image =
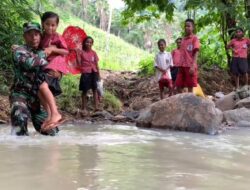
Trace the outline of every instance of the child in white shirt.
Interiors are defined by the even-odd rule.
[[[173,84],[171,76],[170,67],[174,66],[173,65],[173,61],[171,53],[165,51],[166,46],[166,42],[164,39],[160,39],[159,41],[158,39],[158,47],[160,51],[155,57],[155,61],[154,65],[156,69],[156,80],[158,81],[160,92],[160,98],[163,99],[164,93],[164,87],[170,88],[169,89],[169,96],[171,96],[173,92]]]

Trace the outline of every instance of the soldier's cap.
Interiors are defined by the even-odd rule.
[[[23,33],[25,33],[31,30],[35,30],[40,32],[41,33],[42,32],[41,25],[39,23],[33,22],[27,22],[23,24]]]

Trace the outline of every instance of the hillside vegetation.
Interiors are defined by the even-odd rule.
[[[87,23],[76,17],[58,12],[61,19],[59,27],[59,32],[62,33],[65,28],[70,25],[78,26],[84,29],[86,33],[94,38],[94,44],[93,48],[97,53],[100,59],[100,68],[105,69],[124,71],[133,71],[138,70],[138,64],[141,58],[147,55],[147,52],[136,47],[126,42],[120,38],[116,36],[111,34],[109,35],[104,31],[93,26]]]

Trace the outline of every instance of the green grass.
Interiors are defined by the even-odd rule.
[[[122,106],[122,104],[120,100],[114,95],[110,92],[109,91],[105,91],[104,98],[103,97],[104,101],[104,107],[108,110],[113,111],[111,112],[118,113],[120,110],[121,112]]]

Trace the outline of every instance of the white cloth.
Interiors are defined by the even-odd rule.
[[[170,70],[170,66],[171,68],[173,65],[173,61],[172,56],[170,52],[165,52],[165,51],[163,52],[159,52],[155,57],[155,61],[154,66],[164,70],[166,71],[170,79],[172,79]],[[156,70],[156,80],[159,81],[162,77],[162,72],[157,69]]]

